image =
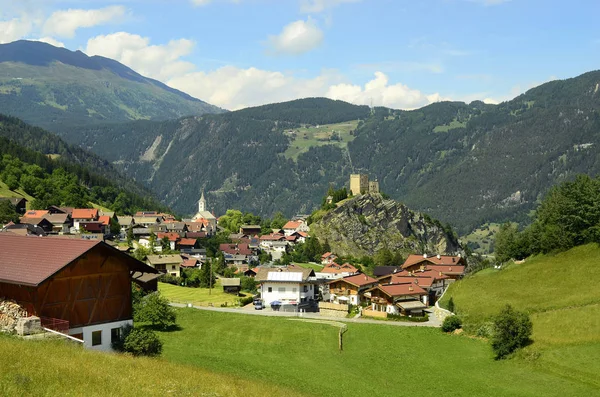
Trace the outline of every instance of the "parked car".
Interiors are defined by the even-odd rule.
[[[262,301],[260,300],[256,301],[254,301],[254,304],[255,310],[260,310],[264,309],[264,306]]]

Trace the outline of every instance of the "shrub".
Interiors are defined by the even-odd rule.
[[[254,298],[251,296],[247,296],[239,299],[240,306],[244,306],[253,302]]]
[[[153,326],[158,328],[165,329],[175,324],[176,320],[176,314],[166,298],[161,297],[159,292],[154,292],[142,298],[142,299],[138,304],[134,306],[134,321],[149,323]]]
[[[504,358],[519,348],[523,347],[529,343],[532,330],[532,323],[527,313],[514,310],[510,305],[506,305],[504,309],[494,318],[493,329],[493,334],[491,343],[495,354],[495,359],[500,359]]]
[[[166,274],[161,275],[158,280],[161,282],[168,283],[170,284],[179,286],[181,283],[181,278],[179,277],[173,276],[169,274],[165,273]]]
[[[124,339],[123,348],[124,351],[137,355],[156,356],[161,354],[162,350],[162,343],[158,337],[153,331],[145,329],[132,329]]]
[[[461,319],[457,316],[453,315],[445,318],[444,320],[441,328],[443,332],[451,332],[462,327],[462,323]]]
[[[453,313],[455,312],[455,306],[453,300],[453,298],[451,297],[448,302],[447,306],[447,310],[448,310]]]

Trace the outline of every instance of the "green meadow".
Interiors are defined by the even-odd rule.
[[[345,148],[355,137],[350,132],[355,130],[359,121],[349,121],[341,123],[316,126],[309,126],[288,130],[284,132],[292,138],[289,148],[284,152],[284,156],[288,159],[292,159],[296,161],[299,155],[308,151],[312,146],[335,145],[341,148]]]
[[[196,306],[209,306],[220,307],[221,305],[225,305],[229,307],[235,306],[239,299],[249,294],[242,292],[239,297],[234,294],[225,293],[218,279],[213,289],[203,288],[192,288],[177,286],[163,282],[158,283],[160,293],[170,301],[176,303],[191,303]]]

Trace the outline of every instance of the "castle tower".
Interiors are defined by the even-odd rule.
[[[206,201],[204,195],[204,191],[202,191],[201,197],[198,203],[198,211],[201,212],[206,211]]]
[[[377,180],[373,181],[369,181],[369,190],[368,188],[369,193],[379,193],[379,184]]]
[[[352,195],[356,196],[362,194],[369,192],[369,182],[368,175],[364,174],[350,174],[350,188]]]

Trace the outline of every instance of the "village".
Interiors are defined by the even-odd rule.
[[[38,326],[54,333],[62,333],[90,348],[109,351],[122,326],[133,324],[130,283],[147,292],[157,291],[160,281],[182,286],[188,271],[195,269],[216,272],[216,285],[228,294],[239,295],[242,291],[242,278],[252,278],[252,299],[242,304],[246,310],[285,313],[310,313],[328,318],[368,318],[390,320],[428,321],[429,316],[439,316],[441,309],[435,305],[450,284],[465,275],[466,261],[461,255],[451,256],[434,253],[416,253],[409,255],[401,265],[376,267],[367,275],[359,265],[344,262],[333,252],[323,252],[318,263],[282,263],[281,259],[298,245],[306,243],[311,237],[306,215],[295,216],[281,227],[266,231],[259,225],[242,224],[211,256],[207,254],[206,241],[216,235],[225,233],[216,216],[208,210],[207,201],[202,192],[195,217],[179,220],[172,214],[144,211],[127,216],[92,208],[71,208],[51,206],[43,210],[26,210],[26,199],[9,199],[21,214],[20,222],[3,225],[0,234],[0,294],[5,305],[15,305],[20,315],[10,320],[5,313],[0,325],[24,335],[37,327],[26,322],[27,318],[40,318]],[[350,182],[352,194],[378,193],[378,184],[364,175],[351,175]],[[212,268],[217,257],[222,259],[222,270],[219,274]]]

